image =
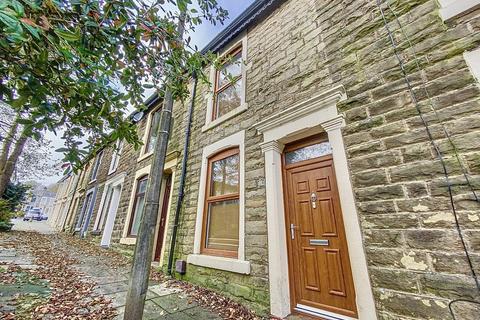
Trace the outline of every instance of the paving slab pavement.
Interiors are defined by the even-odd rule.
[[[60,246],[64,252],[68,252],[76,261],[71,267],[81,273],[84,278],[96,283],[94,289],[95,295],[104,296],[110,299],[118,314],[115,319],[123,319],[128,287],[129,266],[112,269],[107,258],[98,256],[91,256],[83,254],[72,244],[60,237],[53,236],[54,246]],[[219,316],[200,306],[185,295],[181,289],[168,287],[166,283],[152,283],[149,287],[146,300],[143,319],[156,320],[212,320],[221,319]],[[24,269],[35,268],[35,257],[23,250],[18,250],[11,248],[11,241],[15,241],[15,237],[9,238],[8,236],[0,242],[0,262],[16,265]],[[30,284],[20,287],[0,284],[0,311],[15,311],[15,305],[10,298],[17,293],[41,292],[45,294],[49,294],[42,285]],[[32,225],[28,222],[18,224],[16,229],[27,230]],[[43,225],[42,233],[50,233],[49,228]]]

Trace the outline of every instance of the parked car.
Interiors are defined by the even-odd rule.
[[[23,221],[34,220],[41,221],[42,219],[42,213],[40,208],[33,208],[27,212],[23,218]]]
[[[48,218],[48,216],[47,215],[42,213],[41,216],[41,220],[47,220]]]

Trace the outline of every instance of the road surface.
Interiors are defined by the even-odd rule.
[[[50,234],[54,232],[53,228],[49,225],[47,220],[39,221],[34,220],[32,221],[23,221],[22,217],[17,219],[12,219],[12,223],[14,223],[12,230],[21,231],[34,231],[45,234]]]

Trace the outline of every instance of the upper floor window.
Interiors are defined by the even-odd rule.
[[[206,131],[235,116],[246,110],[248,106],[245,99],[246,79],[246,69],[247,37],[243,36],[241,39],[233,43],[231,47],[224,52],[220,57],[220,66],[211,65],[210,76],[210,81],[212,85],[211,93],[208,97],[207,105],[206,122],[201,131]]]
[[[137,236],[139,230],[140,222],[141,218],[143,214],[145,203],[145,196],[148,180],[148,175],[144,175],[146,176],[141,177],[137,180],[137,184],[134,198],[133,211],[130,219],[128,232],[128,236],[135,237]]]
[[[205,207],[202,237],[202,253],[219,256],[237,258],[238,254],[239,240],[239,202],[240,198],[239,187],[239,179],[240,161],[239,148],[234,148],[222,152],[208,159],[208,166]]]
[[[239,46],[226,55],[225,60],[220,69],[216,71],[215,81],[214,104],[213,116],[212,121],[241,106],[242,73],[242,47]]]
[[[91,181],[92,181],[96,180],[98,173],[99,168],[103,157],[103,150],[102,149],[97,155],[95,159],[94,165],[92,169],[90,180]]]
[[[160,123],[160,118],[161,114],[159,110],[153,112],[151,117],[150,126],[148,129],[148,134],[146,142],[145,152],[143,153],[147,154],[153,152],[155,144],[156,144],[158,132],[158,128]]]
[[[108,174],[111,174],[117,170],[119,164],[122,151],[123,147],[123,140],[117,140],[117,142],[115,144],[110,165]]]

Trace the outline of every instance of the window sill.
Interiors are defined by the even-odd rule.
[[[461,1],[456,1],[440,9],[440,15],[443,21],[445,22],[457,17],[467,14],[471,11],[475,9],[476,7],[480,7],[480,0],[463,0]]]
[[[197,254],[192,254],[187,257],[187,262],[194,265],[216,269],[221,270],[237,273],[244,274],[250,274],[250,262],[236,259],[220,257],[203,255]]]
[[[141,156],[137,159],[137,162],[139,162],[153,155],[153,152],[148,152],[150,153],[146,153]]]
[[[124,237],[120,239],[120,244],[129,245],[135,245],[136,243],[136,238],[126,237]]]
[[[97,179],[96,178],[92,180],[87,183],[90,184],[95,183]]]
[[[213,128],[230,119],[240,114],[248,109],[248,104],[244,103],[244,104],[222,116],[221,117],[214,120],[206,123],[202,128],[202,132],[205,132]]]
[[[115,169],[108,172],[107,175],[108,176],[116,172],[117,170],[117,168],[115,168]]]

